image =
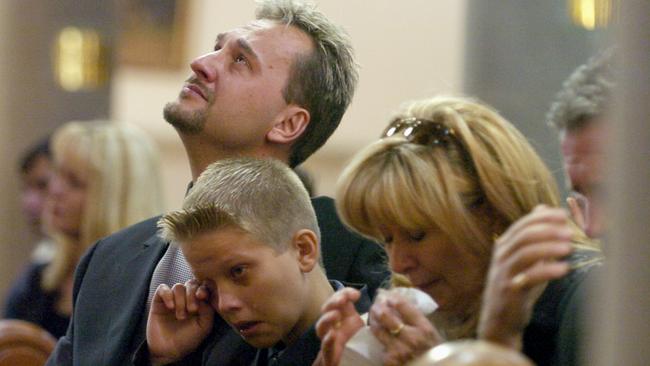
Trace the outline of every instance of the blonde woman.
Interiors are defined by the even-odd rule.
[[[520,349],[523,338],[523,351],[538,364],[552,364],[560,348],[556,341],[562,312],[571,310],[548,306],[572,297],[578,284],[599,257],[599,253],[559,207],[559,195],[552,175],[526,140],[511,124],[490,107],[469,99],[440,97],[408,103],[391,122],[380,139],[358,153],[342,174],[338,183],[337,206],[341,217],[351,228],[383,245],[388,255],[391,270],[431,296],[440,306],[428,320],[405,300],[398,297],[385,297],[374,304],[369,314],[369,323],[374,334],[384,346],[384,362],[388,365],[402,364],[446,340],[482,337]],[[344,344],[364,323],[351,305],[359,295],[351,288],[334,295],[325,306],[317,330],[323,341],[323,362],[329,365],[337,364]],[[484,302],[484,319],[479,320]]]
[[[45,218],[47,229],[58,245],[53,258],[49,263],[30,266],[12,288],[7,302],[6,317],[27,320],[41,325],[56,337],[64,335],[72,308],[72,280],[75,267],[81,255],[98,239],[127,226],[161,212],[163,208],[158,156],[150,140],[138,129],[127,124],[104,121],[69,122],[55,131],[51,143],[56,172],[50,183]]]

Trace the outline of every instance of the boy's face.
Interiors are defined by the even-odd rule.
[[[197,279],[205,282],[211,294],[210,304],[248,343],[257,348],[271,347],[281,340],[302,334],[311,324],[304,324],[304,314],[307,307],[307,285],[299,263],[299,251],[291,247],[281,253],[243,230],[235,227],[224,227],[198,236],[181,244],[181,248]]]

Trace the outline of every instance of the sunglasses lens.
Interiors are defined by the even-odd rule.
[[[418,144],[427,145],[444,145],[453,134],[452,130],[439,123],[428,120],[422,120],[414,118],[406,118],[399,120],[393,121],[386,130],[383,135],[383,137],[391,137],[400,132],[408,141]]]
[[[384,136],[387,137],[389,137],[393,135],[394,135],[397,130],[397,126],[392,126],[385,132]]]

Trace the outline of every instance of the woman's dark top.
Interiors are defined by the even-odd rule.
[[[69,317],[60,314],[56,312],[55,304],[58,298],[58,292],[45,292],[41,287],[41,280],[42,274],[47,264],[40,263],[38,264],[30,264],[16,281],[10,290],[5,307],[4,317],[7,318],[25,320],[39,325],[45,329],[55,337],[58,338],[65,334],[69,320]]]

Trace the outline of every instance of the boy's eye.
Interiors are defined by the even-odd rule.
[[[230,269],[230,276],[235,279],[241,278],[245,273],[246,271],[246,267],[242,265],[238,265],[233,267]]]

